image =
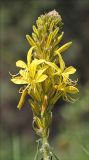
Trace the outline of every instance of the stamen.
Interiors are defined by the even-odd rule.
[[[19,89],[19,93],[22,93],[24,91],[24,87],[26,86],[24,86]]]
[[[63,77],[67,78],[66,82],[70,85],[76,85],[78,81],[78,77],[77,80],[74,81],[70,79],[70,78],[64,75]]]
[[[14,75],[10,72],[8,73],[13,77],[15,77],[16,76],[20,74],[18,73]]]
[[[29,83],[24,90],[24,91],[28,89],[27,88],[31,85]]]

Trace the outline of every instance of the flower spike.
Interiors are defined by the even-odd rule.
[[[76,88],[77,81],[73,81],[70,77],[71,75],[71,77],[75,74],[76,70],[73,66],[66,66],[66,64],[63,57],[62,58],[62,53],[66,51],[72,45],[71,41],[59,47],[60,43],[62,40],[64,33],[65,32],[61,32],[62,26],[63,25],[61,16],[54,9],[52,12],[46,13],[42,15],[36,20],[36,24],[32,26],[33,30],[32,35],[26,35],[26,38],[29,44],[29,49],[27,53],[27,62],[20,60],[16,61],[16,66],[19,67],[19,73],[15,75],[9,74],[12,76],[11,81],[15,84],[21,85],[21,88],[19,90],[20,95],[21,93],[21,97],[17,107],[19,109],[21,109],[24,104],[27,95],[28,95],[29,101],[33,114],[33,121],[32,125],[34,130],[36,134],[40,136],[40,148],[42,154],[43,160],[49,160],[53,158],[54,154],[50,151],[50,147],[48,143],[49,130],[51,122],[52,122],[52,110],[58,100],[62,98],[64,100],[68,102],[72,102],[76,101],[70,96],[76,94],[80,91]],[[56,155],[55,158],[57,159]]]

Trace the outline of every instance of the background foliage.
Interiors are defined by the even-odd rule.
[[[29,48],[29,45],[25,37],[26,34],[31,34],[32,30],[32,26],[39,15],[52,10],[55,9],[61,14],[64,23],[63,30],[65,34],[63,39],[62,44],[68,41],[72,40],[73,44],[70,50],[67,51],[64,55],[65,60],[68,65],[74,65],[77,69],[77,74],[75,78],[78,77],[79,83],[80,93],[78,99],[74,104],[64,103],[63,101],[59,101],[56,105],[54,111],[53,122],[51,128],[51,134],[50,143],[52,143],[61,160],[88,160],[89,158],[89,104],[89,52],[89,4],[89,0],[66,0],[48,0],[32,0],[12,1],[6,1],[0,2],[0,39],[1,45],[0,52],[1,50],[0,59],[0,75],[1,79],[0,88],[0,97],[1,101],[0,106],[0,160],[31,160],[33,159],[36,147],[35,142],[36,138],[31,126],[32,118],[32,112],[27,102],[21,111],[18,111],[16,107],[19,99],[18,92],[18,86],[12,84],[10,81],[9,71],[12,73],[17,73],[17,68],[15,71],[15,63],[19,58],[25,60],[26,60],[26,54]]]

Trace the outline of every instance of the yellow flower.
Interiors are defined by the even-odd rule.
[[[76,69],[72,66],[67,67],[66,68],[65,63],[60,53],[56,51],[57,54],[60,67],[58,68],[54,74],[54,76],[58,76],[59,78],[59,84],[55,84],[55,87],[53,88],[57,89],[57,96],[60,96],[58,97],[62,96],[64,100],[68,101],[72,101],[75,99],[73,99],[68,95],[71,94],[75,94],[79,92],[79,91],[75,86],[77,82],[78,81],[73,81],[68,77],[71,75],[75,73],[76,71]]]
[[[12,77],[11,81],[16,84],[24,84],[26,85],[24,89],[22,90],[22,94],[26,92],[23,91],[28,91],[30,93],[31,90],[33,86],[37,84],[38,83],[43,82],[47,77],[47,75],[46,74],[42,74],[46,71],[47,67],[42,68],[41,66],[39,70],[37,67],[45,61],[43,60],[41,60],[35,59],[31,61],[32,53],[32,52],[34,48],[33,46],[28,52],[27,57],[27,64],[21,60],[19,60],[16,62],[16,66],[22,68],[21,70],[20,68],[19,75],[13,76]],[[17,108],[21,108],[21,104],[20,103],[20,107]]]
[[[59,91],[59,95],[63,97],[63,99],[69,102],[72,102],[76,99],[74,99],[69,95],[71,94],[75,94],[79,92],[79,91],[75,86],[66,84],[64,83],[62,83],[58,85],[55,85],[55,90],[56,88],[58,93]]]
[[[27,84],[31,85],[31,84],[40,82],[44,81],[47,77],[48,76],[42,73],[48,68],[44,68],[43,70],[43,68],[38,70],[37,67],[39,65],[45,61],[43,60],[34,59],[31,63],[31,61],[32,51],[34,47],[33,47],[28,51],[27,58],[27,64],[21,60],[19,60],[16,62],[16,66],[22,68],[19,72],[19,76],[13,77],[12,77],[11,81],[16,84]]]
[[[67,67],[66,68],[65,63],[60,53],[57,53],[60,67],[56,73],[54,74],[57,75],[62,76],[63,77],[63,81],[64,83],[73,82],[70,78],[69,80],[69,77],[70,75],[75,73],[76,71],[76,69],[72,66]],[[60,72],[60,70],[61,70],[61,71]]]

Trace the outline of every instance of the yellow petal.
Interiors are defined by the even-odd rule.
[[[30,48],[27,54],[27,60],[28,68],[31,62],[31,60],[32,52],[35,47],[34,46]]]
[[[44,71],[49,67],[46,67],[46,68],[38,70],[38,71],[35,78],[37,79],[41,78],[39,77],[44,73],[42,72],[46,72]]]
[[[36,71],[37,66],[42,63],[46,61],[45,60],[41,60],[35,59],[35,61],[34,59],[30,65],[29,72],[30,72],[30,76],[33,78],[34,78]]]
[[[36,83],[41,82],[43,82],[48,76],[44,74],[42,75],[38,78],[36,79]]]
[[[52,74],[53,75],[58,75],[58,77],[61,73],[61,70],[59,69],[60,70]]]
[[[37,63],[36,65],[36,60],[33,60],[31,64],[30,65],[29,71],[30,73],[30,77],[34,78],[36,71]]]
[[[29,72],[25,70],[20,70],[19,72],[21,76],[22,76],[24,80],[28,81],[29,79]]]
[[[66,68],[63,73],[63,75],[67,74],[66,75],[74,74],[76,71],[76,69],[74,67],[70,66],[71,67]]]
[[[26,62],[25,64],[22,60],[18,60],[16,63],[16,66],[22,68],[27,68]]]
[[[18,77],[12,78],[11,81],[16,84],[25,84],[29,83],[20,76]]]
[[[65,87],[65,92],[69,93],[74,94],[78,93],[79,91],[76,87],[72,86],[67,86],[69,87]]]
[[[48,76],[45,74],[41,75],[37,80],[36,78],[36,83],[41,82],[43,82]]]
[[[69,48],[71,46],[72,42],[69,42],[65,44],[61,47],[55,51],[55,55],[59,54],[57,53],[62,53],[63,52]]]
[[[49,65],[51,67],[58,71],[60,70],[58,66],[54,63],[46,61],[44,62]]]
[[[63,74],[65,75],[62,74],[63,78],[63,82],[65,83],[69,83],[68,82],[69,75],[65,74],[67,75]]]
[[[64,91],[65,85],[66,84],[61,84],[63,83],[60,84],[56,86],[57,88],[57,90],[62,91]]]

